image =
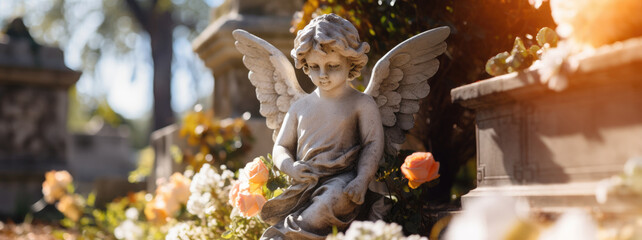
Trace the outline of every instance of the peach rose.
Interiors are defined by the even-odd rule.
[[[416,152],[406,157],[404,164],[401,166],[401,170],[404,175],[409,181],[409,186],[414,189],[421,185],[422,183],[431,181],[441,176],[438,174],[440,163],[436,162],[433,156],[430,152]]]
[[[148,202],[144,209],[144,213],[148,221],[149,221],[157,225],[161,225],[166,223],[169,215],[167,207],[168,207],[164,197],[155,196],[152,201]]]
[[[236,181],[229,192],[229,197],[228,195],[229,201],[229,202],[231,205],[235,205],[237,197],[238,197],[239,191],[239,190],[241,183],[240,181]]]
[[[244,169],[245,172],[249,182],[255,184],[259,185],[263,185],[267,182],[269,177],[269,173],[267,168],[260,158],[255,158],[254,160],[246,165]]]
[[[186,204],[188,200],[190,195],[190,191],[189,188],[191,183],[191,179],[187,178],[180,173],[174,173],[174,174],[170,176],[170,183],[169,183],[173,197],[177,199],[178,202],[182,204]]]
[[[76,222],[79,220],[83,213],[83,202],[81,196],[73,195],[64,195],[56,205],[56,208],[68,218]]]
[[[73,180],[71,175],[66,171],[57,171],[53,170],[45,173],[45,180],[42,184],[42,190],[44,198],[47,203],[53,203],[57,200],[60,199],[67,194],[67,187]]]
[[[267,200],[260,194],[255,194],[246,190],[239,192],[235,202],[235,206],[239,209],[239,211],[243,216],[248,217],[252,217],[258,214]]]

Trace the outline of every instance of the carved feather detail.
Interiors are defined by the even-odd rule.
[[[244,55],[243,60],[244,65],[250,70],[248,77],[252,85],[256,87],[256,96],[260,103],[259,113],[266,118],[266,124],[270,129],[274,129],[273,140],[276,139],[285,115],[292,104],[298,99],[306,94],[299,85],[292,65],[283,53],[267,42],[243,30],[235,30],[232,34],[236,40],[235,45],[238,50]]]
[[[405,139],[405,131],[411,129],[414,125],[414,115],[419,109],[419,100],[427,96],[430,89],[427,80],[435,74],[439,68],[439,61],[435,58],[447,50],[445,41],[451,30],[447,27],[439,27],[422,33],[399,44],[382,57],[375,65],[370,82],[365,91],[369,95],[373,96],[379,108],[386,137],[385,142],[385,152],[395,156]]]

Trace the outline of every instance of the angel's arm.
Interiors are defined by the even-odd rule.
[[[358,118],[360,136],[362,145],[361,153],[358,160],[357,175],[346,187],[344,191],[350,198],[354,202],[358,204],[363,204],[368,185],[377,171],[379,162],[383,155],[384,139],[384,133],[377,106],[373,99],[367,98],[364,104],[360,104],[359,119]]]
[[[359,116],[359,127],[361,142],[363,147],[359,158],[357,169],[358,173],[356,178],[363,180],[367,184],[375,174],[378,168],[378,164],[383,154],[384,140],[384,133],[380,117],[377,106],[373,99],[367,97],[366,104],[361,105]]]
[[[283,124],[279,133],[276,138],[272,152],[274,165],[281,171],[298,181],[302,181],[306,178],[310,178],[310,172],[307,165],[296,162],[297,136],[297,128],[298,124],[295,113],[289,112],[285,115]]]

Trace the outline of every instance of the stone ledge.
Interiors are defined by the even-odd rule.
[[[568,75],[569,83],[569,89],[597,87],[615,83],[631,82],[639,84],[639,69],[642,69],[642,38],[635,38],[589,51],[585,51],[570,57],[567,61],[577,63],[577,70]],[[452,101],[470,108],[476,108],[500,102],[506,102],[518,99],[526,99],[547,92],[553,92],[540,82],[540,77],[535,67],[523,71],[511,73],[480,81],[453,89],[451,93]]]
[[[74,84],[79,78],[82,73],[70,70],[54,70],[25,67],[16,67],[0,66],[0,84],[6,85],[10,84],[17,85],[30,85],[46,87],[53,87],[66,88]]]
[[[231,68],[239,68],[237,65],[241,64],[242,55],[238,52],[234,46],[235,41],[232,36],[232,31],[236,29],[243,29],[266,40],[282,51],[291,49],[294,37],[289,31],[291,17],[285,17],[264,16],[256,15],[244,15],[235,13],[231,13],[218,19],[207,27],[192,43],[192,48],[213,72],[221,72]],[[286,42],[282,39],[288,39]]]

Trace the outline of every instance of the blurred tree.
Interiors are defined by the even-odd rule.
[[[174,122],[174,115],[171,106],[171,95],[172,61],[177,60],[174,54],[174,42],[176,38],[193,37],[208,24],[210,6],[204,0],[106,0],[98,1],[76,0],[28,0],[20,3],[25,16],[35,36],[50,44],[57,44],[63,46],[67,44],[77,44],[77,41],[72,42],[73,38],[81,34],[84,39],[82,50],[82,71],[93,73],[96,65],[103,56],[113,54],[123,57],[134,53],[137,41],[141,38],[149,41],[153,74],[153,129],[159,129]],[[92,27],[96,27],[94,32],[88,32]]]
[[[440,26],[450,26],[452,35],[445,41],[449,44],[447,53],[439,57],[441,66],[435,76],[429,80],[431,91],[428,97],[422,102],[420,112],[416,115],[415,127],[410,131],[410,135],[419,140],[422,147],[431,152],[441,164],[439,184],[422,192],[422,197],[429,206],[456,207],[460,196],[475,186],[474,168],[475,154],[475,116],[473,112],[451,102],[450,90],[456,87],[490,77],[484,70],[486,60],[500,52],[510,49],[516,36],[521,36],[529,45],[536,41],[525,34],[535,35],[539,28],[547,26],[554,28],[549,6],[545,4],[539,9],[535,9],[525,0],[490,0],[486,1],[470,0],[348,0],[344,1],[328,0],[308,0],[293,22],[292,31],[302,29],[314,16],[327,13],[335,13],[351,21],[360,32],[360,37],[371,45],[370,59],[369,64],[373,65],[380,57],[397,44],[406,39],[423,31]],[[425,226],[420,226],[421,231],[426,232]]]

